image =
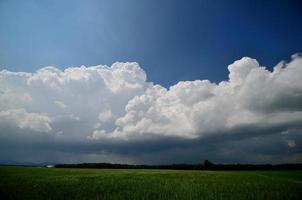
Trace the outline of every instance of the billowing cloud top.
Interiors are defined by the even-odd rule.
[[[289,149],[297,149],[289,155],[285,154],[286,158],[294,157],[296,161],[301,161],[301,142],[302,108],[302,58],[296,54],[289,63],[282,62],[274,67],[273,71],[268,71],[254,59],[245,57],[228,66],[229,74],[229,80],[216,84],[206,80],[182,81],[172,86],[168,89],[147,81],[145,71],[136,63],[115,63],[111,66],[75,67],[68,68],[63,71],[54,67],[44,67],[33,73],[0,71],[0,135],[1,143],[7,150],[0,155],[5,159],[12,152],[17,155],[16,150],[11,150],[10,145],[22,149],[35,146],[41,151],[71,152],[107,155],[113,153],[117,155],[127,154],[130,158],[135,151],[154,156],[164,152],[171,156],[171,149],[198,149],[201,154],[209,151],[199,147],[215,143],[220,140],[233,142],[239,140],[246,140],[250,142],[256,138],[274,138],[279,141],[283,141]],[[224,155],[234,151],[237,147],[216,146],[217,150]],[[273,157],[272,152],[261,153],[255,153],[259,157],[267,155]],[[277,146],[273,149],[282,148]]]

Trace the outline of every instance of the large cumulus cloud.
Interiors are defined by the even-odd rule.
[[[302,57],[296,54],[289,63],[281,62],[271,71],[260,65],[257,60],[245,57],[228,66],[229,79],[218,84],[206,80],[182,81],[168,88],[148,82],[144,70],[136,63],[115,63],[111,66],[71,67],[63,70],[53,67],[44,67],[33,73],[0,71],[0,140],[4,150],[0,156],[6,159],[29,147],[29,152],[40,151],[52,157],[55,151],[55,160],[68,153],[68,158],[74,156],[74,161],[90,158],[98,161],[102,158],[117,160],[124,158],[127,163],[131,158],[136,162],[156,162],[160,160],[179,161],[195,161],[199,159],[212,157],[218,161],[246,161],[243,157],[248,156],[254,162],[266,160],[270,162],[296,161],[301,163],[302,93]]]

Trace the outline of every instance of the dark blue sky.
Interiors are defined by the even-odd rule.
[[[181,80],[207,79],[218,82],[227,78],[227,65],[244,56],[254,57],[263,65],[271,67],[283,59],[289,59],[290,55],[302,51],[302,1],[262,1],[237,1],[211,0],[197,1],[155,0],[145,1],[141,0],[81,1],[36,1],[30,0],[24,1],[0,0],[0,69],[8,69],[14,71],[33,71],[43,66],[54,65],[60,68],[71,66],[105,64],[110,65],[116,61],[134,61],[139,62],[146,72],[149,80],[167,86],[174,84]]]

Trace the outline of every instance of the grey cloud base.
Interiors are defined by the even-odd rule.
[[[246,162],[259,163],[302,162],[302,57],[296,54],[289,63],[282,62],[269,72],[254,59],[245,57],[228,66],[229,80],[215,84],[207,80],[185,81],[180,82],[168,89],[147,81],[146,74],[137,63],[115,63],[111,66],[75,67],[62,71],[54,67],[45,67],[33,73],[0,71],[0,143],[1,147],[0,160],[13,160],[35,162],[113,162],[146,163],[198,162],[204,159],[208,159],[218,162]]]

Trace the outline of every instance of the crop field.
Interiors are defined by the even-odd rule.
[[[121,169],[67,169],[1,166],[0,169],[0,199],[97,199],[155,199],[153,200],[168,199],[243,199],[271,199],[275,200],[280,199],[302,199],[302,171],[193,171],[171,170],[141,170],[131,169],[127,170]]]

